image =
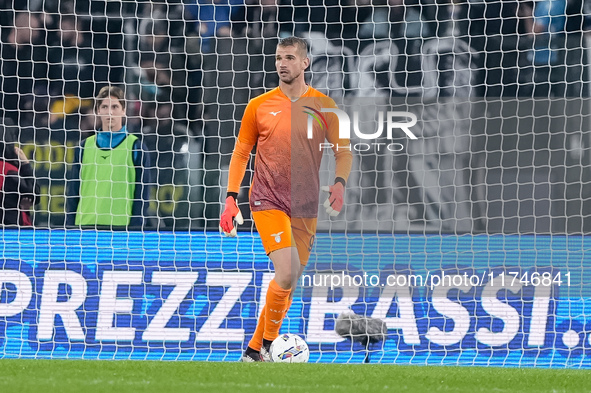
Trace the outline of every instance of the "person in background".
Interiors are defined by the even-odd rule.
[[[2,34],[0,42],[0,112],[3,112],[3,116],[21,127],[33,124],[35,101],[42,100],[47,96],[48,72],[48,61],[47,46],[43,45],[45,32],[38,14],[27,12],[17,12],[14,16],[13,25],[9,30],[7,35]]]
[[[229,37],[231,34],[231,24],[230,20],[231,6],[228,0],[194,0],[186,3],[185,9],[188,20],[188,25],[190,25],[191,33],[195,33],[202,38],[201,48],[205,54],[214,49],[214,43],[212,39],[216,37]]]
[[[117,87],[105,86],[99,91],[96,101],[96,112],[102,126],[96,134],[84,140],[76,151],[73,166],[70,172],[67,187],[66,212],[66,224],[81,226],[105,226],[114,227],[143,226],[148,215],[149,199],[149,189],[151,182],[150,160],[145,148],[137,137],[128,133],[124,124],[125,114],[125,96],[123,90]]]
[[[16,146],[16,133],[13,127],[0,126],[0,220],[1,224],[7,226],[32,226],[32,221],[30,213],[30,208],[39,202],[40,188],[35,181],[32,168],[26,156],[22,150]]]
[[[533,23],[534,47],[532,53],[534,68],[534,97],[565,97],[566,89],[566,75],[567,69],[565,61],[566,45],[566,18],[567,0],[539,0],[534,3],[533,12]]]

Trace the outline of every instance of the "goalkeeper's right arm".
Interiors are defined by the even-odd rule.
[[[225,203],[225,207],[220,219],[220,229],[226,236],[235,237],[237,233],[236,224],[243,224],[243,218],[237,203],[237,198],[242,180],[244,176],[248,162],[253,146],[243,142],[238,139],[235,146],[232,156],[229,169],[229,178]]]

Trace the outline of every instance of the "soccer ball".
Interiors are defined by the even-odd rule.
[[[273,362],[296,363],[304,363],[308,361],[309,357],[309,349],[307,344],[299,335],[289,334],[283,334],[276,338],[271,345],[270,350],[270,357]]]

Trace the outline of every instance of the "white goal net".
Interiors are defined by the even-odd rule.
[[[281,331],[302,335],[310,347],[312,362],[364,362],[517,366],[590,367],[591,333],[585,265],[590,259],[591,172],[588,29],[589,16],[583,0],[489,1],[452,2],[384,0],[188,0],[184,1],[0,0],[0,108],[3,154],[0,289],[0,357],[237,360],[253,334],[273,271],[249,214],[248,191],[254,168],[254,158],[249,165],[237,200],[246,220],[236,239],[222,238],[217,231],[228,180],[228,166],[247,101],[278,85],[274,51],[280,39],[294,35],[308,40],[310,61],[308,83],[333,98],[350,119],[353,168],[347,183],[344,210],[331,219],[319,205],[318,232],[307,269]],[[133,154],[118,159],[113,153],[110,179],[121,184],[94,192],[112,200],[107,221],[88,222],[78,216],[89,189],[80,186],[82,176],[99,177],[85,168],[91,150],[97,157],[127,143]],[[377,343],[367,345],[335,334],[335,321],[342,311],[383,320],[389,330]],[[124,89],[124,133],[104,133],[95,98],[105,85]],[[320,186],[334,183],[333,150],[326,149],[320,173]],[[124,208],[116,198],[126,192],[134,197]],[[14,154],[17,145],[30,163]],[[93,150],[80,148],[90,141],[97,144]]]

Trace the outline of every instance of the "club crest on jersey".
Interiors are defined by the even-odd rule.
[[[283,232],[284,231],[274,234],[269,235],[272,237],[274,237],[274,239],[276,243],[280,243],[281,241],[281,235]]]
[[[284,360],[296,356],[303,352],[302,347],[303,346],[298,345],[290,348],[279,355],[279,359]]]

